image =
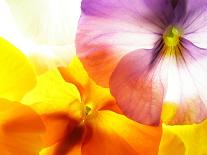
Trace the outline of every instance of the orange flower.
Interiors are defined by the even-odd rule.
[[[95,84],[88,76],[79,60],[76,57],[67,68],[59,68],[59,70],[51,70],[39,76],[37,84],[35,88],[23,98],[22,102],[34,108],[41,116],[44,122],[47,131],[44,137],[46,148],[41,151],[41,155],[47,154],[58,155],[68,154],[73,155],[117,155],[134,155],[139,154],[148,155],[157,154],[161,135],[161,127],[152,127],[139,124],[123,116],[118,108],[114,99],[111,95],[109,89],[101,87]]]
[[[24,55],[16,48],[12,45],[2,38],[0,38],[0,154],[5,155],[37,155],[42,147],[41,135],[42,135],[44,130],[44,126],[40,117],[30,108],[18,102],[25,94],[27,92],[34,86],[36,81],[36,77],[31,66]]]

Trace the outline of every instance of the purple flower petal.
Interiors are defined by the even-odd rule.
[[[110,82],[110,87],[112,95],[116,98],[117,102],[120,106],[124,113],[130,118],[144,124],[153,125],[158,125],[160,122],[160,118],[164,94],[164,90],[162,82],[160,78],[161,74],[161,66],[156,62],[152,62],[153,58],[154,52],[153,50],[139,50],[130,53],[124,56],[113,73]]]
[[[143,48],[152,49],[158,39],[163,32],[165,27],[169,24],[169,20],[172,12],[172,8],[169,0],[147,0],[108,0],[110,1],[102,0],[82,0],[82,13],[79,24],[76,41],[77,53],[91,77],[95,79],[98,83],[107,86],[110,75],[120,58],[127,53],[134,50]],[[106,66],[107,69],[104,69],[103,66]]]
[[[175,9],[175,13],[174,22],[175,23],[181,27],[182,27],[184,35],[184,39],[185,38],[189,40],[194,44],[199,47],[203,48],[207,48],[207,43],[206,45],[207,39],[207,31],[206,33],[207,25],[207,1],[205,0],[197,0],[196,2],[193,0],[179,0]]]
[[[161,120],[169,124],[188,124],[200,122],[207,117],[207,97],[206,93],[207,87],[207,50],[198,48],[188,41],[184,39],[179,47],[171,48],[163,47],[161,50],[157,48],[150,50],[141,50],[130,53],[124,56],[111,76],[110,86],[112,94],[116,99],[120,107],[127,116],[141,123],[155,125],[160,122],[162,108],[162,104],[164,103],[164,107],[169,103],[172,105],[170,109],[175,111],[166,121],[165,119]],[[159,54],[155,53],[159,50]]]

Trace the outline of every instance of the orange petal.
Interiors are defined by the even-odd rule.
[[[55,144],[49,147],[42,150],[40,154],[41,155],[67,155],[81,155],[81,149],[82,141],[84,133],[85,127],[81,125],[77,125],[72,128],[70,126],[68,129],[68,126],[64,135],[64,137]]]
[[[44,138],[45,146],[49,146],[54,144],[60,141],[64,138],[66,134],[70,134],[77,125],[78,122],[77,121],[72,119],[68,117],[68,114],[64,113],[60,113],[56,112],[58,113],[48,114],[42,115],[42,118],[46,127],[46,134],[42,137]]]
[[[117,54],[114,49],[110,46],[106,45],[95,45],[95,44],[91,46],[85,44],[83,45],[79,45],[78,43],[77,50],[78,51],[77,53],[83,64],[92,79],[96,81],[99,85],[107,87],[109,86],[109,80],[111,75],[113,71],[120,59],[122,54]],[[84,40],[82,37],[78,36],[77,40],[81,40],[80,39]],[[92,49],[92,53],[91,50],[86,50],[88,49]],[[122,51],[118,52],[121,53],[121,52]]]
[[[0,150],[0,154],[5,155],[37,155],[43,145],[41,137],[44,131],[44,126],[39,116],[28,107],[24,105],[18,103],[14,103],[7,100],[0,99]]]
[[[82,147],[82,151],[83,155],[111,155],[115,154],[120,155],[157,155],[158,151],[159,144],[161,136],[161,127],[153,127],[139,124],[133,121],[128,119],[124,116],[110,111],[101,111],[96,114],[88,120],[87,125],[87,135]]]
[[[108,88],[104,88],[98,85],[91,79],[89,77],[83,66],[80,61],[77,57],[75,57],[67,68],[59,68],[60,73],[67,82],[75,84],[77,88],[78,88],[82,98],[82,102],[86,104],[90,102],[91,103],[92,103],[95,108],[98,109],[102,108],[102,107],[112,103],[115,103],[115,101],[111,94],[110,95],[110,91]]]

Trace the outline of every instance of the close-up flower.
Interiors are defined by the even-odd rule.
[[[207,91],[207,65],[207,0],[20,0],[0,0],[0,66],[0,155],[7,155],[207,155]]]
[[[114,98],[111,96],[108,88],[103,88],[95,84],[88,76],[78,58],[75,58],[67,68],[59,68],[59,70],[51,70],[39,76],[38,78],[36,87],[24,97],[22,101],[23,103],[31,106],[35,111],[39,113],[42,118],[46,128],[46,133],[44,137],[45,149],[41,151],[41,155],[53,154],[56,155],[72,154],[77,155],[95,155],[99,154],[102,155],[115,154],[124,155],[128,154],[132,155],[141,154],[146,155],[157,154],[158,152],[162,128],[160,127],[154,127],[140,124],[128,119],[124,116],[116,105]]]
[[[206,80],[207,76],[206,67],[206,61],[207,47],[206,38],[207,14],[206,10],[207,4],[206,0],[201,0],[197,1],[193,0],[130,0],[108,0],[110,1],[103,0],[99,1],[95,0],[82,0],[82,12],[79,24],[76,41],[77,47],[77,53],[89,74],[96,82],[104,86],[110,85],[111,92],[121,109],[128,117],[141,123],[153,125],[158,125],[160,120],[169,124],[189,124],[202,122],[207,116],[207,109]]]

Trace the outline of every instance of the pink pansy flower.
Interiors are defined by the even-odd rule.
[[[90,75],[93,78],[100,84],[106,86],[110,85],[111,92],[116,99],[120,107],[129,118],[145,124],[156,125],[163,121],[172,124],[186,124],[202,122],[207,116],[207,97],[206,93],[207,87],[207,15],[207,0],[108,0],[82,0],[82,14],[80,19],[77,37],[77,53],[84,64]]]

